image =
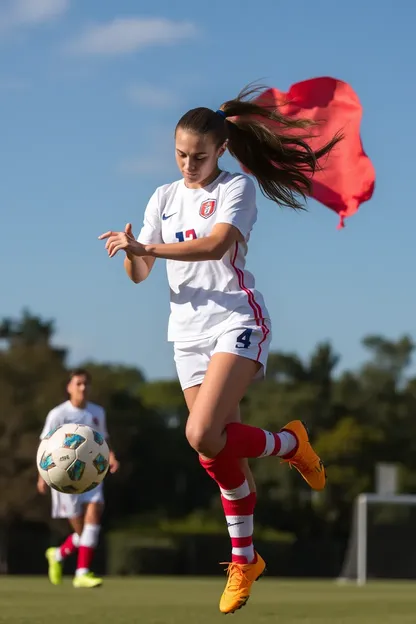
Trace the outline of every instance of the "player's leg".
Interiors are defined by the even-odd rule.
[[[257,498],[255,481],[247,459],[239,459],[245,478],[245,482],[242,488],[233,493],[234,499],[230,498],[230,493],[221,491],[221,500],[227,525],[232,547],[231,556],[231,561],[235,563],[249,563],[254,561],[256,557],[253,541],[254,525],[254,515]],[[241,423],[241,416],[239,408],[232,416],[226,420],[226,425],[233,422]],[[206,468],[205,462],[200,459],[200,463]],[[241,498],[237,498],[240,493]],[[242,515],[245,511],[246,515]]]
[[[244,605],[248,599],[252,583],[264,572],[265,562],[254,552],[252,541],[255,494],[251,493],[240,463],[242,458],[278,455],[291,459],[295,465],[296,456],[309,460],[295,466],[306,472],[311,468],[311,461],[319,460],[307,441],[299,435],[303,426],[291,423],[280,433],[266,432],[259,428],[246,426],[236,422],[227,424],[230,415],[236,410],[250,383],[261,370],[264,364],[257,355],[262,353],[258,345],[266,342],[263,334],[259,334],[256,340],[245,344],[253,348],[242,353],[233,350],[241,333],[235,336],[230,331],[217,341],[216,348],[190,412],[186,430],[188,441],[199,454],[201,463],[212,478],[218,483],[233,545],[232,562],[228,568],[229,578],[219,607],[224,613],[232,612]]]
[[[64,494],[52,489],[52,518],[63,518],[67,519],[72,529],[71,533],[60,546],[48,548],[45,554],[48,564],[48,575],[50,582],[54,585],[58,585],[62,582],[63,570],[63,562],[65,558],[76,552],[78,546],[83,524],[83,516],[79,514],[80,512],[77,495],[72,495]]]
[[[250,492],[255,493],[257,490],[254,477],[251,470],[248,459],[243,457],[240,462],[242,469],[248,483]],[[241,423],[241,417],[240,408],[238,407],[235,413],[230,415],[230,416],[226,421],[226,426],[230,423],[235,423],[233,422]]]
[[[216,476],[216,469],[212,470],[212,461],[205,461],[200,457],[200,462],[210,476],[220,485],[221,499],[232,547],[231,560],[235,563],[245,564],[252,563],[256,558],[253,543],[253,518],[256,499],[256,491],[255,482],[247,459],[237,460],[241,469],[240,479],[245,478],[239,487],[232,489],[228,486],[227,490],[221,487]],[[184,389],[185,399],[189,410],[191,411],[199,390],[199,386]],[[241,422],[240,410],[238,409],[227,418],[225,424],[232,422]]]
[[[72,531],[61,545],[57,549],[56,559],[61,563],[64,559],[73,554],[78,550],[80,539],[83,527],[83,515],[79,516],[75,516],[68,519],[69,524]]]
[[[79,537],[81,536],[84,524],[84,516],[82,512],[82,508],[81,505],[77,505],[77,511],[80,511],[79,515],[74,516],[70,518],[68,518],[68,521],[70,525],[73,530],[73,533],[77,534]],[[77,548],[79,545],[78,543]]]
[[[243,606],[248,600],[253,582],[263,574],[265,566],[263,559],[253,550],[253,514],[257,495],[251,491],[241,461],[245,456],[235,456],[217,459],[214,455],[213,446],[221,444],[218,440],[229,422],[236,419],[239,403],[259,369],[259,364],[254,361],[227,353],[219,353],[212,356],[204,379],[191,408],[186,430],[188,440],[199,454],[200,462],[211,478],[215,480],[220,489],[221,499],[232,544],[231,562],[228,567],[228,580],[220,602],[220,610],[225,613],[231,613]],[[184,393],[189,395],[189,391],[185,389]]]
[[[250,492],[256,492],[256,486],[254,478],[247,458],[242,458],[240,461],[241,467],[249,485]],[[200,387],[200,384],[184,389],[184,396],[187,407],[190,413],[192,408]],[[226,424],[233,422],[241,422],[241,416],[239,406],[236,411],[229,416],[226,420]]]
[[[221,499],[226,517],[233,550],[232,557],[236,562],[229,566],[229,576],[225,595],[221,600],[220,609],[224,612],[233,612],[247,601],[252,582],[259,577],[264,569],[264,561],[254,553],[252,540],[253,526],[253,514],[256,496],[254,482],[246,458],[234,458],[229,461],[206,465],[200,455],[200,460],[203,466],[220,487]],[[201,341],[197,344],[175,344],[175,359],[179,378],[190,413],[195,414],[194,408],[208,368],[213,350],[217,341]],[[235,401],[231,401],[228,413],[222,416],[222,429],[227,423],[240,421],[239,408],[239,398]],[[252,369],[248,376],[248,384],[259,366],[246,361]],[[243,587],[239,581],[244,578]],[[236,514],[240,518],[235,520]],[[239,564],[237,560],[245,562]],[[231,589],[231,596],[227,588]]]
[[[235,411],[248,386],[254,378],[263,374],[267,359],[269,337],[259,326],[242,331],[242,327],[235,329],[229,329],[219,337],[188,419],[186,430],[188,440],[195,450],[206,459],[213,458],[219,461],[232,458],[254,458],[270,456],[279,456],[298,470],[312,489],[320,490],[325,487],[326,478],[323,464],[310,445],[307,432],[301,421],[291,421],[279,432],[271,432],[255,427],[236,422],[225,424],[229,415]]]
[[[73,582],[74,587],[79,588],[93,588],[102,585],[102,579],[97,577],[91,570],[91,566],[99,539],[101,524],[101,520],[104,506],[103,495],[103,487],[101,483],[96,489],[81,496],[84,505],[83,528],[80,538],[76,572]]]

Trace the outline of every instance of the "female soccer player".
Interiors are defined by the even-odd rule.
[[[234,99],[226,102],[216,111],[205,108],[190,109],[178,122],[175,133],[176,160],[183,179],[158,188],[151,198],[145,211],[143,227],[137,240],[133,236],[131,224],[127,224],[124,231],[109,231],[101,235],[110,258],[123,249],[125,270],[133,283],[140,283],[149,276],[156,258],[166,259],[171,301],[168,340],[173,342],[177,371],[189,412],[185,433],[191,446],[197,451],[201,465],[218,484],[232,545],[232,556],[226,586],[220,601],[220,612],[232,613],[247,602],[253,582],[261,576],[266,564],[253,547],[253,514],[256,500],[255,487],[246,458],[278,456],[297,469],[314,490],[324,489],[326,477],[322,462],[310,445],[307,432],[301,421],[293,421],[277,433],[242,424],[239,415],[239,404],[251,382],[264,376],[271,337],[270,317],[261,294],[256,290],[253,276],[244,267],[250,233],[257,218],[256,193],[253,181],[245,175],[220,170],[218,161],[227,149],[256,179],[263,193],[274,202],[297,209],[302,207],[297,195],[304,199],[310,187],[310,180],[320,158],[330,152],[341,137],[335,137],[315,153],[308,145],[306,129],[312,122],[295,120],[282,116],[277,109],[258,107],[250,97],[254,92],[246,89]],[[270,121],[279,123],[280,132],[271,129]]]

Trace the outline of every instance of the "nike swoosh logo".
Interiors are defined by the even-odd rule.
[[[232,523],[228,523],[227,521],[227,527],[230,527],[243,524],[245,522],[243,521],[239,521],[241,522]]]
[[[172,216],[176,214],[177,213],[170,213],[172,214],[168,215],[163,214],[162,217],[163,220],[167,220],[168,219]]]

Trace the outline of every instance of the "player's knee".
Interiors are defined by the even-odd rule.
[[[186,438],[193,449],[200,454],[209,457],[215,457],[220,447],[221,442],[219,436],[217,436],[213,430],[202,426],[197,423],[188,422],[186,428]]]

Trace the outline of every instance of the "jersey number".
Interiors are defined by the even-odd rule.
[[[183,242],[186,240],[192,240],[198,238],[194,229],[191,229],[184,232],[177,232],[175,236],[178,240],[178,242]]]
[[[252,333],[252,329],[246,329],[238,336],[236,344],[236,348],[245,348],[245,349],[249,348],[250,344],[251,344],[250,339]]]

